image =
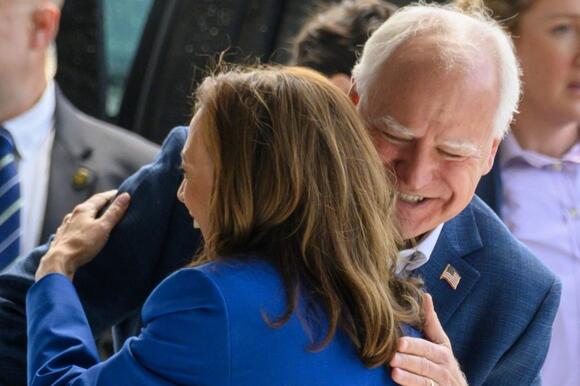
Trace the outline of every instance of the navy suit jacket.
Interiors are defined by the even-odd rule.
[[[496,155],[494,165],[490,172],[481,179],[476,189],[476,194],[501,218],[502,216],[501,212],[502,200],[502,188],[501,171],[499,159],[499,155],[501,151],[501,145]]]
[[[429,262],[421,270],[428,290],[434,297],[435,307],[452,342],[454,351],[471,385],[524,385],[536,383],[548,345],[553,320],[559,300],[560,285],[556,278],[511,235],[496,216],[479,199],[475,198],[467,208],[455,218],[446,223]],[[75,285],[94,333],[98,333],[137,312],[148,295],[161,280],[187,263],[201,241],[200,233],[192,228],[190,218],[184,206],[174,198],[182,176],[179,171],[180,153],[187,136],[187,128],[177,128],[168,136],[156,161],[127,180],[120,188],[132,194],[131,208],[113,232],[107,245],[95,260],[79,270],[75,278]],[[21,259],[8,272],[0,273],[0,356],[21,359],[25,357],[26,339],[25,295],[31,285],[39,259],[46,250],[46,245],[29,256]],[[439,278],[447,263],[457,269],[462,278],[456,291]]]
[[[287,322],[277,329],[266,323],[265,314],[272,321],[284,314],[286,306],[284,285],[276,269],[268,262],[250,256],[217,261],[195,268],[181,269],[163,281],[146,301],[142,311],[143,329],[138,337],[129,339],[120,351],[106,361],[100,363],[90,328],[72,283],[62,274],[50,274],[32,286],[27,298],[29,365],[29,385],[166,385],[275,386],[395,385],[390,376],[390,369],[383,366],[372,369],[365,368],[347,335],[339,331],[323,350],[315,352],[306,350],[317,335],[314,324],[306,325],[305,302],[300,301],[296,311]]]
[[[478,197],[474,197],[471,203],[457,216],[445,224],[428,264],[418,269],[425,281],[427,291],[432,295],[438,316],[452,343],[454,353],[467,377],[469,385],[540,385],[539,371],[545,359],[551,335],[551,328],[559,302],[561,286],[557,279],[525,246],[515,239],[497,216]],[[448,263],[459,273],[461,279],[456,291],[440,277]]]

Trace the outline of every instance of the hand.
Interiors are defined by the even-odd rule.
[[[401,385],[408,386],[432,386],[436,385],[447,386],[466,386],[467,383],[457,361],[454,357],[450,341],[442,327],[435,312],[431,295],[423,294],[423,308],[425,317],[424,334],[428,340],[410,337],[402,337],[399,341],[397,352],[390,363],[392,370],[391,375],[394,381]]]
[[[124,193],[115,198],[113,202],[99,218],[95,217],[115,196],[116,190],[106,192],[97,194],[86,201],[76,206],[73,211],[65,216],[48,251],[42,258],[35,276],[36,281],[50,273],[61,273],[72,279],[78,268],[88,263],[98,254],[105,244],[113,227],[118,223],[125,213],[129,205],[130,198],[129,194]]]

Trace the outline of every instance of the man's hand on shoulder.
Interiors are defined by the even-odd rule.
[[[443,329],[434,310],[433,302],[430,295],[424,294],[424,307],[425,323],[423,332],[427,340],[413,337],[404,337],[400,339],[397,351],[390,363],[392,370],[391,375],[394,381],[401,385],[408,386],[432,386],[436,385],[449,386],[466,386],[467,382],[453,353],[450,341]]]

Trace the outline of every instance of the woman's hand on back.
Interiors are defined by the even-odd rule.
[[[60,273],[72,279],[78,268],[90,262],[100,251],[105,245],[112,230],[124,215],[129,205],[130,197],[127,192],[115,197],[117,190],[113,190],[94,195],[86,201],[76,206],[73,211],[65,216],[48,251],[42,258],[35,276],[36,281],[51,273]],[[101,216],[96,217],[108,203],[112,203]]]

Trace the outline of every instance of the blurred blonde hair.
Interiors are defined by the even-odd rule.
[[[393,188],[369,137],[348,97],[321,75],[311,70],[295,67],[261,67],[220,72],[205,79],[197,91],[197,105],[203,107],[201,134],[214,165],[214,176],[205,246],[195,265],[245,252],[258,252],[278,268],[286,287],[287,307],[283,314],[270,323],[275,327],[283,325],[296,309],[299,295],[314,303],[306,310],[316,313],[316,305],[322,305],[329,323],[324,336],[308,348],[316,351],[328,344],[339,328],[347,333],[367,366],[385,365],[395,352],[397,339],[402,335],[400,323],[421,326],[421,295],[417,285],[397,278],[393,273],[400,237],[392,221]]]
[[[455,0],[454,3],[460,9],[469,11],[475,8],[487,8],[493,18],[497,20],[513,34],[517,33],[519,26],[519,22],[521,15],[527,11],[533,4],[536,0]]]

